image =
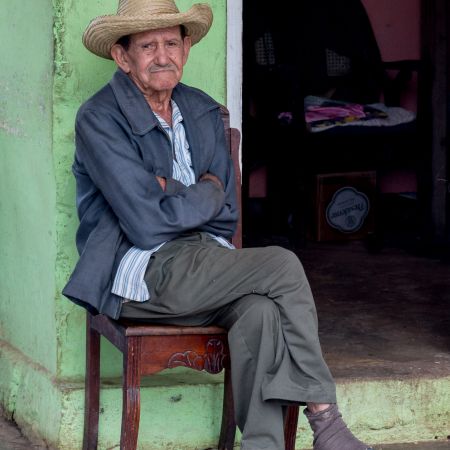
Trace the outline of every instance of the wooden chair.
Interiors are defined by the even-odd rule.
[[[218,450],[233,450],[236,428],[232,395],[229,350],[226,330],[216,326],[200,327],[193,327],[146,324],[122,320],[115,321],[102,314],[94,315],[87,312],[85,412],[83,450],[97,449],[98,434],[100,384],[100,337],[104,336],[123,353],[123,400],[120,450],[136,450],[140,417],[140,384],[142,376],[154,374],[165,369],[183,366],[215,374],[225,369],[222,423]],[[235,170],[239,205],[241,201],[241,182],[239,160],[239,147],[240,135],[238,130],[230,128],[228,112],[223,108],[222,114]],[[289,406],[285,421],[286,450],[294,450],[299,406]],[[238,248],[242,246],[241,235],[242,225],[240,220],[232,243]]]

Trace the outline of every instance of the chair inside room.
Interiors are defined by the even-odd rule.
[[[133,450],[137,448],[140,414],[140,389],[141,377],[155,374],[163,370],[181,366],[214,374],[225,370],[222,421],[218,450],[232,450],[234,446],[236,426],[234,416],[229,351],[226,330],[216,326],[198,327],[159,325],[121,320],[113,320],[102,314],[94,315],[87,311],[86,364],[85,417],[83,450],[92,450],[97,448],[100,404],[100,340],[101,336],[109,340],[123,355],[123,398],[120,446],[121,450]],[[236,174],[236,183],[239,205],[241,201],[241,185],[239,153],[240,134],[238,130],[230,128],[228,111],[222,107],[222,116],[224,121],[228,143]],[[285,425],[286,450],[294,450],[299,406],[289,406],[286,414]],[[241,220],[232,243],[238,248],[242,246],[241,233]]]

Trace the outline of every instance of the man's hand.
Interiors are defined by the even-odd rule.
[[[224,190],[224,187],[220,179],[216,176],[208,172],[200,176],[199,181],[211,181],[217,185],[221,190]]]
[[[199,181],[210,181],[217,185],[221,190],[224,190],[224,187],[222,183],[218,177],[208,172],[200,176]],[[156,178],[160,185],[163,191],[166,192],[167,185],[167,181],[165,177],[156,176]]]
[[[156,178],[159,183],[161,187],[164,192],[166,191],[166,179],[164,177],[156,176]]]

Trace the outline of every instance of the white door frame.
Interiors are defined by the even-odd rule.
[[[239,129],[240,133],[242,130],[242,70],[243,66],[242,57],[242,36],[243,24],[242,20],[243,0],[227,0],[227,53],[226,57],[227,73],[227,85],[226,89],[227,95],[227,107],[230,113],[230,126]]]

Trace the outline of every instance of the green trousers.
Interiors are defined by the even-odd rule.
[[[284,405],[294,402],[336,403],[335,384],[322,355],[318,336],[317,315],[312,294],[302,266],[296,255],[288,250],[278,247],[248,248],[233,251],[222,247],[205,233],[194,233],[179,238],[166,244],[152,256],[145,277],[152,298],[146,302],[125,302],[120,317],[143,319],[151,322],[194,326],[216,324],[227,328],[231,356],[232,382],[237,424],[242,433],[241,450],[284,450],[283,421]]]

